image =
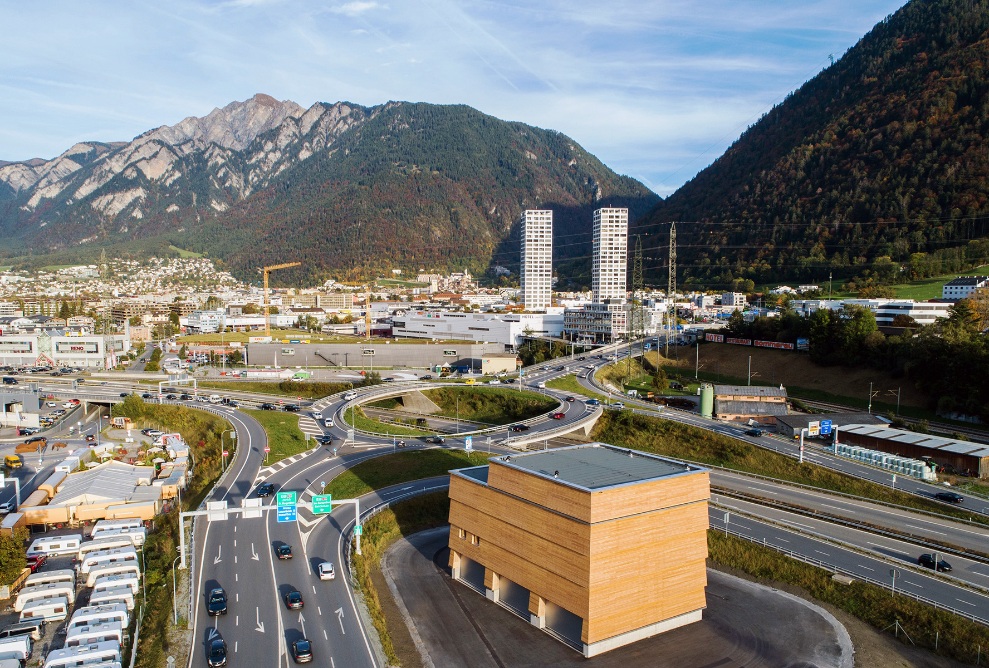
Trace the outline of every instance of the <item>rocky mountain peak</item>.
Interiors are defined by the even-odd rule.
[[[280,102],[268,95],[259,93],[244,102],[233,102],[221,108],[216,108],[204,117],[188,117],[174,126],[162,126],[143,134],[141,138],[160,141],[173,146],[190,141],[200,144],[212,143],[234,150],[243,150],[259,135],[278,126],[288,117],[300,118],[306,110],[294,102],[288,100]]]

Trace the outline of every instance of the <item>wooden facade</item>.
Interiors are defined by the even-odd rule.
[[[504,577],[530,591],[529,612],[533,623],[541,626],[547,601],[581,619],[580,641],[587,656],[655,633],[635,636],[636,631],[660,627],[666,621],[692,616],[687,621],[696,621],[705,605],[709,478],[706,470],[681,465],[677,473],[594,489],[567,481],[565,474],[557,478],[510,465],[503,457],[490,460],[486,477],[453,472],[450,485],[451,563],[456,578],[463,557],[484,566],[487,596],[498,601],[497,584]],[[525,455],[512,455],[516,461]]]

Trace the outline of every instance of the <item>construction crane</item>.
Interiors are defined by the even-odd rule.
[[[276,270],[293,267],[302,265],[300,261],[275,265],[262,267],[263,277],[264,301],[265,333],[267,337],[271,337],[270,328],[270,311],[269,288],[269,273]]]

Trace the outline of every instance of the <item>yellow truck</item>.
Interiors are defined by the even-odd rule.
[[[23,467],[23,463],[21,459],[17,454],[5,456],[4,461],[4,466],[8,469],[17,469]]]

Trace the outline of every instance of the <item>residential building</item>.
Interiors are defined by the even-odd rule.
[[[610,300],[626,301],[627,293],[627,256],[628,208],[603,208],[594,211],[593,218],[592,298],[592,302],[600,304]]]
[[[525,210],[521,218],[521,296],[526,311],[544,311],[551,305],[552,283],[553,215],[552,210]]]
[[[740,310],[744,310],[747,304],[747,301],[744,293],[730,292],[722,294],[722,307],[726,309]]]
[[[708,470],[643,452],[594,443],[490,458],[487,465],[450,471],[450,563],[453,579],[473,589],[589,657],[701,620],[705,602],[709,485]]]
[[[942,289],[942,298],[953,302],[970,297],[977,290],[989,287],[989,276],[967,276],[963,277],[958,277],[945,283]]]

